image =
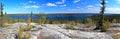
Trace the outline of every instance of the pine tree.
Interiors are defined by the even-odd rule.
[[[105,6],[105,0],[102,0],[101,6],[102,5],[100,13],[100,17],[97,27],[95,28],[96,29],[94,30],[99,29],[103,32],[107,31],[103,28],[104,24],[103,26],[104,22],[104,18]]]
[[[41,19],[40,17],[40,23],[45,24],[46,19],[46,15],[44,13],[40,14]]]
[[[3,26],[3,5],[4,4],[0,3],[0,11],[1,15],[0,13],[1,17],[0,18],[1,18],[1,22],[0,26]]]
[[[18,22],[20,22],[20,16],[18,16]]]
[[[33,11],[32,13],[31,11],[31,17],[30,15],[31,21],[32,22]]]
[[[4,14],[5,19],[4,19],[7,23],[7,13],[5,11],[5,16]]]

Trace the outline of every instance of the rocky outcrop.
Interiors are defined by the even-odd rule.
[[[88,31],[74,30],[67,29],[63,28],[67,25],[65,24],[45,24],[39,25],[36,23],[31,23],[30,25],[34,26],[33,27],[31,30],[27,31],[24,31],[30,33],[31,35],[31,39],[113,39],[111,35],[112,34],[108,34],[104,32],[98,32],[90,31],[92,32]],[[19,28],[21,25],[25,26],[28,24],[24,23],[16,23],[12,24],[8,27],[10,28],[0,28],[0,34],[0,39],[2,38],[3,39],[5,38],[6,39],[6,38],[11,39],[17,39],[18,32]],[[5,37],[3,33],[1,33],[2,32],[6,33],[5,34]],[[2,36],[4,37],[1,37]]]

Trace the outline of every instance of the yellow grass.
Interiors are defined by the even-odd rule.
[[[118,31],[116,30],[114,30],[113,33],[114,34],[113,37],[114,39],[118,39],[118,33],[117,35]]]

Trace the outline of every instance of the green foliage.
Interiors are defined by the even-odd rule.
[[[10,25],[9,24],[6,20],[6,22],[4,22],[2,27],[5,28],[6,28]]]
[[[120,31],[116,30],[113,30],[113,39],[119,39],[119,34],[116,34]]]
[[[106,31],[106,27],[104,27],[104,18],[105,6],[105,0],[102,0],[101,6],[102,4],[100,15],[99,26],[103,28],[100,28],[102,32],[105,32]]]
[[[110,22],[109,21],[105,21],[102,27],[103,30],[108,31],[106,30],[110,28]]]
[[[45,24],[46,20],[46,15],[43,13],[41,13],[40,15],[41,19],[40,17],[40,22],[41,24]]]
[[[32,29],[32,28],[31,24],[30,26],[31,20],[30,16],[27,21],[27,27],[24,29],[27,31]]]
[[[31,18],[29,16],[27,22],[28,26],[29,26],[31,22]]]
[[[93,20],[91,18],[87,18],[87,21],[88,27],[95,25],[94,24]]]
[[[112,23],[117,23],[117,21],[118,20],[114,19],[113,18]]]
[[[52,21],[52,24],[61,24],[60,21]]]
[[[102,1],[101,4],[102,5],[100,13],[100,18],[98,22],[98,26],[94,29],[97,30],[95,29],[100,29],[102,31],[100,32],[105,32],[106,31],[106,27],[104,25],[104,18],[105,6],[105,0],[100,0]]]
[[[22,35],[24,31],[24,29],[21,25],[20,28],[18,32],[18,39],[22,39]]]
[[[31,38],[31,34],[30,33],[26,33],[25,36],[23,33],[26,28],[23,28],[23,26],[20,26],[20,28],[18,32],[18,39],[30,39]],[[23,37],[23,35],[24,35],[24,36]]]
[[[74,25],[69,25],[67,24],[65,28],[66,29],[74,30],[74,28],[75,30]]]
[[[4,4],[0,3],[0,7],[1,5],[0,10],[0,14],[1,12],[0,17],[0,23],[1,21],[0,26],[3,26],[3,19],[4,21],[3,16],[3,5]]]
[[[75,30],[73,29],[76,29],[72,26],[66,26],[65,29]]]
[[[25,36],[25,37],[22,38],[24,39],[30,39],[31,38],[31,34],[29,33],[28,32]]]
[[[52,24],[50,20],[46,20],[45,24]]]
[[[18,16],[18,22],[20,22],[20,16]]]
[[[71,26],[72,25],[76,25],[75,21],[70,21]]]
[[[30,15],[31,21],[31,23],[33,19],[32,18],[33,12],[31,12],[31,17]]]

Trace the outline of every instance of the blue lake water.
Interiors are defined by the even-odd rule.
[[[47,14],[46,17],[48,20],[67,20],[65,19],[70,20],[79,20],[87,18],[95,14]],[[13,18],[18,19],[20,16],[20,19],[27,19],[29,18],[27,17],[31,15],[24,15],[19,16],[15,15],[16,16],[12,15],[14,16],[8,16],[8,18]],[[41,18],[41,17],[37,15],[33,15],[31,16],[33,20],[34,19],[37,19]]]

